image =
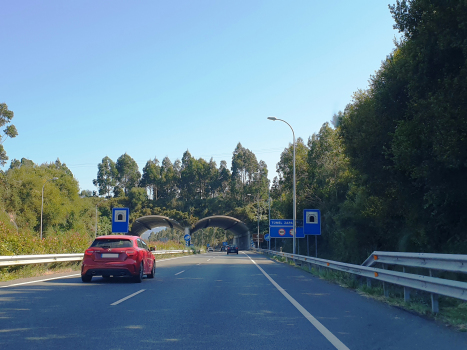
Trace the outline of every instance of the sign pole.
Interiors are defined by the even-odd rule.
[[[318,257],[317,250],[317,237],[315,234],[315,257],[317,258]]]
[[[307,235],[307,256],[309,256],[309,235]]]

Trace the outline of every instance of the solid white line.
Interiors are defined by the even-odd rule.
[[[56,277],[45,279],[32,281],[19,283],[5,286],[1,286],[0,288],[6,288],[16,286],[24,285],[29,284],[36,283],[53,280],[65,278],[67,278],[81,276],[81,274],[73,274],[75,275],[71,275]]]
[[[109,305],[113,306],[117,305],[122,302],[132,297],[145,291],[145,289],[143,289],[126,297],[115,302]]]
[[[264,275],[300,312],[306,317],[309,321],[324,337],[333,344],[336,349],[341,350],[349,350],[349,348],[345,345],[333,334],[315,318],[304,308],[280,286],[250,257],[245,253],[244,253],[258,268]]]
[[[186,271],[184,270],[182,271],[181,271],[175,274],[175,276],[180,274]]]

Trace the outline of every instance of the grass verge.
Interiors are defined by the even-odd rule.
[[[59,273],[79,273],[81,268],[81,261],[76,261],[72,262],[48,263],[10,266],[0,268],[0,282],[4,282],[24,278],[47,276]],[[192,253],[185,253],[183,254],[170,254],[156,255],[156,261],[175,257],[179,257],[187,255],[192,255]]]

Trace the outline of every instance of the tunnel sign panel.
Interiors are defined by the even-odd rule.
[[[185,234],[184,236],[184,240],[188,242],[189,240],[190,242],[191,238],[190,234]]]
[[[303,226],[304,232],[307,235],[321,235],[321,227],[320,210],[316,209],[305,209],[303,213],[304,222]]]
[[[293,219],[270,219],[270,238],[293,238]],[[303,225],[301,220],[297,220],[296,225],[296,238],[304,238]]]
[[[112,233],[128,233],[129,231],[129,208],[113,208],[112,211]]]

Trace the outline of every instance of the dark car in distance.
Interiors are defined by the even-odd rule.
[[[228,247],[227,245],[227,256],[230,253],[234,253],[238,254],[238,247],[233,245],[229,245]]]
[[[145,275],[149,278],[154,278],[156,266],[155,258],[147,244],[137,236],[120,235],[98,236],[89,248],[85,251],[81,269],[81,277],[83,282],[90,282],[93,276],[101,276],[105,278],[125,276],[133,278],[135,282],[140,283]]]

